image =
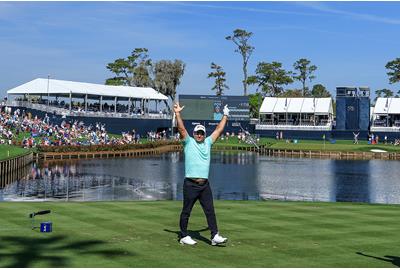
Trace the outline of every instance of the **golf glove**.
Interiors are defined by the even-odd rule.
[[[228,105],[225,105],[223,109],[223,113],[225,116],[229,116],[229,112]]]

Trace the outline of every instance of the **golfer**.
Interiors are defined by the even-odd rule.
[[[193,207],[196,201],[199,200],[206,217],[209,228],[211,232],[211,244],[214,245],[225,243],[228,239],[219,235],[215,213],[214,209],[212,192],[208,181],[211,156],[211,146],[218,138],[222,133],[227,122],[229,114],[229,110],[226,104],[223,110],[224,115],[215,130],[210,136],[206,137],[206,128],[202,125],[196,125],[193,132],[193,137],[190,137],[184,126],[180,113],[185,108],[177,103],[173,107],[176,117],[178,131],[182,140],[183,138],[185,162],[185,178],[183,186],[183,206],[180,218],[181,244],[194,245],[197,243],[188,234],[187,230],[189,218]]]

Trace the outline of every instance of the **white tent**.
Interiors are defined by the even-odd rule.
[[[310,113],[322,115],[328,115],[333,113],[332,98],[288,98],[282,97],[278,98],[274,97],[265,97],[260,109],[260,114],[290,113]]]
[[[295,100],[293,100],[289,98],[287,102],[289,104],[288,107],[287,112],[290,113],[296,113],[300,111],[302,107],[303,102],[298,102]]]
[[[273,97],[267,97],[269,98],[264,98],[264,99],[260,108],[260,112],[261,112],[265,114],[272,114],[274,110],[277,100],[277,98]]]
[[[273,112],[276,113],[283,113],[287,112],[288,107],[291,102],[290,103],[290,99],[286,98],[278,98],[276,101],[276,103]]]
[[[375,115],[384,114],[382,115],[391,114],[400,114],[400,98],[378,98],[376,102],[376,103],[373,114],[374,113]]]
[[[332,99],[330,98],[315,98],[315,109],[314,113],[317,114],[324,115],[330,113],[328,114],[333,114],[333,110]]]
[[[116,86],[97,84],[77,82],[61,80],[37,78],[31,81],[6,91],[8,95],[20,95],[24,94],[35,95],[47,95],[56,96],[54,95],[67,96],[71,95],[74,96],[95,96],[114,97],[138,99],[161,100],[168,100],[168,97],[158,92],[152,88],[144,87]]]
[[[297,112],[299,113],[304,113],[311,114],[315,112],[315,109],[316,99],[312,98],[301,98],[296,102],[298,102],[302,101],[302,105],[300,109],[301,110]]]

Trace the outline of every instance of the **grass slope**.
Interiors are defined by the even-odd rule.
[[[396,152],[400,151],[400,147],[398,146],[381,144],[375,145],[371,145],[366,142],[361,142],[356,145],[351,142],[353,141],[343,140],[338,140],[335,144],[331,144],[329,141],[324,143],[323,141],[303,140],[296,144],[292,143],[287,143],[284,141],[277,141],[273,143],[270,147],[273,149],[301,150],[322,151],[331,151],[354,152],[369,152],[373,149],[379,149],[384,150],[388,152]]]
[[[18,146],[10,145],[0,145],[0,160],[6,159],[21,155],[29,152],[29,150]]]
[[[361,141],[356,145],[350,140],[338,140],[333,144],[328,141],[318,140],[298,140],[298,143],[288,143],[284,140],[279,140],[267,138],[262,138],[261,141],[262,144],[267,144],[270,148],[275,149],[299,150],[310,151],[331,151],[354,152],[369,152],[373,149],[379,149],[384,150],[388,152],[400,152],[400,146],[396,146],[389,144],[380,143],[376,145],[369,144],[365,141]]]
[[[261,138],[258,144],[261,145],[265,145],[272,149],[290,150],[319,151],[331,151],[354,152],[369,152],[373,149],[379,149],[384,150],[388,152],[400,152],[400,146],[393,146],[395,145],[381,143],[377,145],[373,145],[369,144],[365,141],[360,141],[359,144],[355,145],[352,140],[337,140],[333,143],[326,139],[325,144],[323,140],[305,140],[299,139],[297,144],[292,142],[288,143],[287,144],[286,140],[278,140],[271,138]],[[239,143],[239,141],[236,137],[232,137],[227,140],[223,140],[219,139],[216,143],[216,145],[225,146],[253,146],[243,142]]]
[[[211,247],[205,219],[199,205],[195,205],[190,222],[191,235],[198,241],[197,246],[182,246],[177,242],[178,226],[178,219],[182,202],[174,201],[141,202],[29,203],[2,202],[0,210],[0,267],[389,267],[400,266],[400,231],[398,227],[400,223],[399,206],[337,203],[284,202],[274,201],[215,201],[221,233],[230,238],[225,247]],[[53,224],[53,232],[47,234],[31,230],[28,214],[32,212],[51,208],[52,214],[36,217],[37,222],[51,220]]]

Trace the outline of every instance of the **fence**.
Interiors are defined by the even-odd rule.
[[[32,152],[21,156],[15,157],[0,161],[0,188],[1,188],[18,178],[22,178],[27,172],[28,165],[33,161],[33,154]]]
[[[140,149],[136,149],[121,151],[104,151],[82,152],[46,152],[38,154],[37,158],[45,161],[54,160],[82,159],[108,158],[123,157],[138,157],[152,155],[158,155],[167,152],[173,151],[177,151],[181,150],[181,145],[165,145],[167,146],[162,146],[154,148]]]
[[[256,130],[291,130],[300,131],[304,130],[305,131],[331,131],[332,129],[332,125],[330,124],[321,126],[301,125],[283,125],[285,124],[277,125],[257,124],[255,127]]]
[[[130,113],[110,112],[78,111],[73,109],[71,110],[64,108],[52,106],[48,106],[44,104],[33,103],[26,101],[17,101],[7,101],[6,105],[8,106],[28,108],[38,110],[45,112],[54,113],[58,115],[65,116],[76,116],[89,117],[122,118],[145,119],[171,119],[171,115],[162,113],[150,113],[140,114]]]

